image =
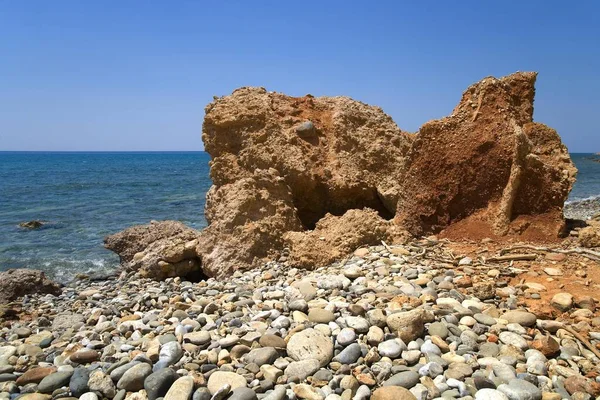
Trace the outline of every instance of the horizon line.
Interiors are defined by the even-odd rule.
[[[206,152],[205,150],[0,150],[0,153],[193,153]]]

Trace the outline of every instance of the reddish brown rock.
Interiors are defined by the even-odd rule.
[[[22,296],[34,294],[45,294],[60,295],[62,291],[61,287],[58,283],[54,282],[46,277],[44,272],[38,270],[28,269],[10,269],[4,272],[0,272],[0,282],[2,282],[2,289],[0,292],[0,304],[8,303]]]
[[[96,351],[92,350],[84,350],[73,353],[70,357],[70,361],[74,363],[81,364],[85,364],[90,363],[96,361],[100,358],[100,354]]]
[[[451,116],[426,123],[419,131],[410,152],[406,175],[401,187],[396,221],[415,235],[438,232],[447,228],[446,236],[475,239],[512,234],[535,240],[555,239],[563,228],[562,207],[574,182],[576,171],[564,146],[555,131],[541,124],[532,123],[535,73],[517,73],[500,79],[489,77],[469,87]]]
[[[18,386],[23,386],[32,383],[39,383],[42,379],[56,371],[56,367],[42,367],[38,368],[35,368],[28,370],[15,381]]]
[[[600,383],[591,380],[579,375],[574,375],[565,379],[564,385],[568,392],[571,394],[578,392],[586,393],[592,395],[593,397],[600,396]]]
[[[555,339],[549,336],[536,340],[531,343],[531,347],[543,353],[547,357],[554,357],[560,353],[560,345]]]

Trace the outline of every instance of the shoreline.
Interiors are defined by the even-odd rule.
[[[421,241],[402,246],[361,248],[341,262],[312,271],[299,270],[281,262],[272,262],[254,270],[236,272],[228,281],[207,280],[195,284],[176,277],[154,282],[129,272],[107,281],[78,280],[65,287],[59,297],[31,295],[14,305],[20,320],[4,321],[0,336],[0,373],[6,374],[0,392],[72,394],[120,399],[174,399],[167,391],[183,390],[184,398],[203,399],[233,390],[230,399],[284,399],[286,395],[314,399],[365,398],[398,392],[439,397],[445,394],[462,397],[533,391],[548,398],[557,393],[565,397],[575,386],[597,391],[597,384],[584,376],[590,366],[599,365],[600,361],[569,329],[587,337],[593,346],[600,344],[600,318],[593,298],[588,295],[600,283],[594,271],[598,264],[580,256],[516,249],[507,255],[533,254],[524,261],[493,260],[508,245]],[[40,381],[21,385],[37,370],[46,376]],[[568,353],[568,367],[559,364]],[[81,379],[82,368],[91,376]],[[162,385],[151,385],[157,378]]]

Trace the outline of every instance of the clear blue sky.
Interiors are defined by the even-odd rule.
[[[201,127],[205,105],[216,95],[226,95],[239,86],[259,86],[293,95],[346,95],[383,108],[403,130],[416,131],[425,121],[449,114],[468,85],[488,75],[502,76],[518,70],[539,70],[534,118],[557,129],[572,152],[600,151],[600,130],[597,118],[600,111],[600,1],[294,1],[56,1],[0,0],[0,150],[202,150]]]

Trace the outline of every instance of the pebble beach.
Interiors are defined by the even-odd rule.
[[[519,272],[518,264],[500,264],[469,257],[449,258],[445,245],[432,242],[404,246],[360,248],[351,256],[328,267],[307,271],[289,267],[285,256],[258,269],[235,273],[228,281],[190,282],[174,277],[161,282],[140,278],[134,272],[103,280],[78,279],[65,286],[60,296],[28,296],[6,308],[0,336],[0,399],[42,400],[79,398],[84,400],[111,399],[123,400],[296,399],[443,399],[510,400],[593,399],[600,395],[599,362],[600,322],[593,297],[558,292],[546,306],[559,311],[561,318],[548,319],[543,311],[528,309],[526,300],[536,299],[547,289],[535,281],[510,284]],[[572,333],[582,332],[587,345]],[[560,274],[560,266],[545,272]],[[591,268],[598,264],[578,262]]]

